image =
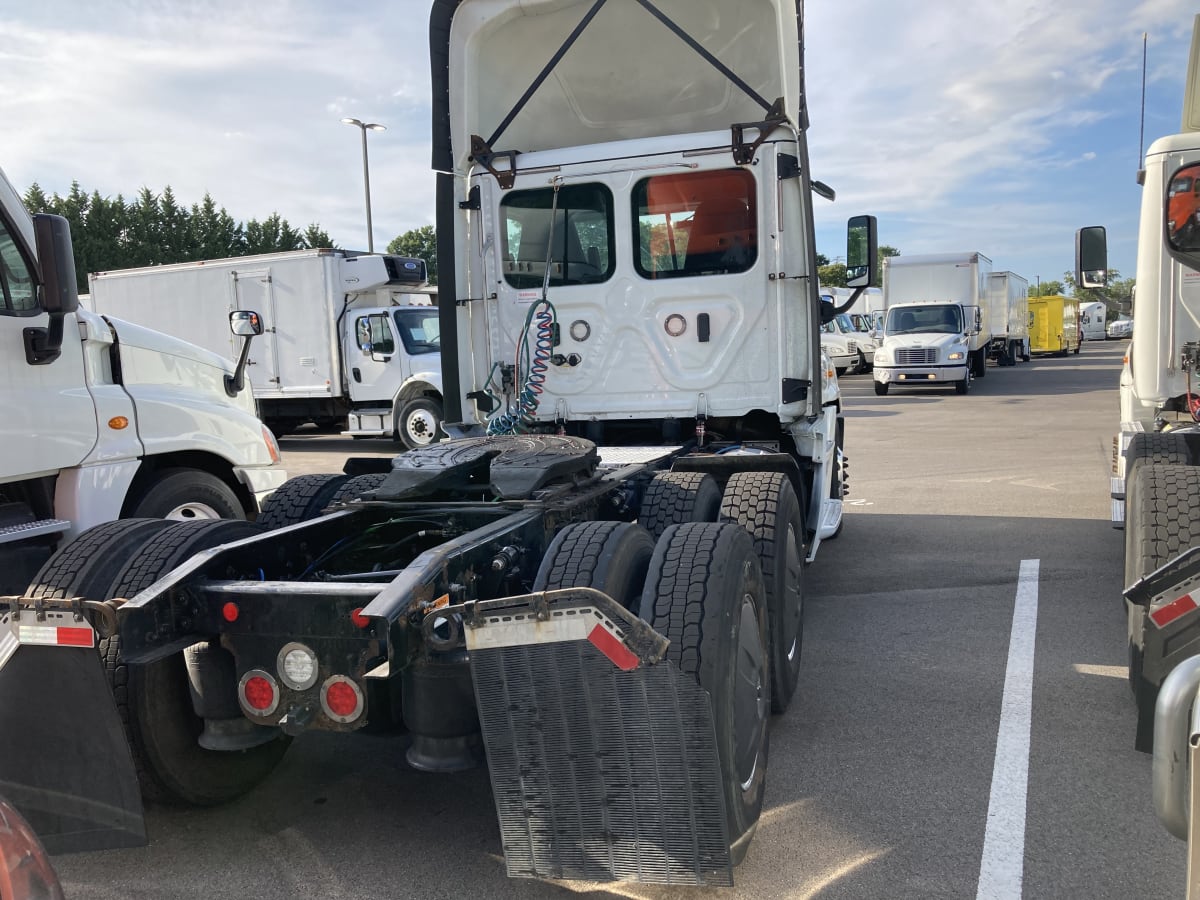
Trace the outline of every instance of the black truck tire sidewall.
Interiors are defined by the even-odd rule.
[[[200,504],[212,510],[220,519],[245,519],[246,512],[233,489],[219,478],[207,472],[191,469],[171,469],[158,473],[140,488],[136,499],[132,498],[126,503],[125,518],[164,517],[173,511],[189,504]],[[202,519],[203,515],[187,517]]]
[[[762,810],[769,743],[770,676],[767,613],[762,574],[750,536],[739,526],[726,523],[688,523],[669,527],[656,544],[642,598],[642,617],[671,642],[666,655],[683,672],[693,675],[710,696],[722,777],[732,861],[736,865],[744,858]],[[738,669],[742,638],[743,606],[752,608],[762,666],[758,681],[758,711],[751,728],[745,728],[745,706],[739,708]],[[751,774],[743,785],[737,770],[736,753],[739,720],[756,753]]]

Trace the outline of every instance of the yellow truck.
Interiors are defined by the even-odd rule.
[[[1029,297],[1029,336],[1031,353],[1043,355],[1052,354],[1065,356],[1072,352],[1076,354],[1080,352],[1082,337],[1080,325],[1079,300],[1060,296]]]

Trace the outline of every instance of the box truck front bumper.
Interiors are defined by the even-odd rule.
[[[875,380],[881,383],[919,386],[923,384],[941,384],[961,382],[968,376],[968,367],[964,364],[951,366],[875,366],[874,373]]]

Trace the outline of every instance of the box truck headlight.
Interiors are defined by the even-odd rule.
[[[883,348],[875,350],[874,359],[875,364],[885,365],[890,363],[890,354],[888,350]]]
[[[950,353],[947,358],[948,360],[953,361],[962,360],[964,357],[964,353],[961,351],[956,351]]]

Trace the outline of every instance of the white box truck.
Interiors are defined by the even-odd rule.
[[[262,501],[286,479],[274,438],[255,415],[253,397],[242,381],[242,368],[196,346],[113,317],[102,317],[79,307],[70,234],[65,218],[27,214],[13,185],[0,172],[0,364],[5,369],[0,426],[0,591],[23,591],[34,571],[55,547],[91,527],[122,518],[241,519],[254,517]],[[258,326],[250,310],[236,318],[238,334],[251,335]],[[223,316],[218,324],[230,341],[230,316]]]
[[[1012,272],[994,272],[989,276],[991,332],[988,357],[994,359],[1002,366],[1013,366],[1019,361],[1030,361],[1030,329],[1027,279]]]
[[[98,313],[116,315],[193,342],[226,357],[236,354],[225,321],[232,310],[254,309],[263,317],[266,332],[251,349],[248,372],[262,417],[276,434],[285,434],[306,423],[344,427],[349,435],[364,437],[396,437],[409,449],[436,441],[442,417],[441,356],[435,292],[427,286],[424,261],[384,255],[356,255],[342,250],[315,249],[94,273],[89,276],[92,308]]]
[[[988,284],[992,261],[978,252],[889,257],[883,260],[883,295],[886,312],[883,341],[874,358],[875,394],[886,395],[891,384],[907,386],[944,386],[952,383],[960,395],[968,393],[971,378],[986,375],[987,350],[991,337],[991,297]]]

